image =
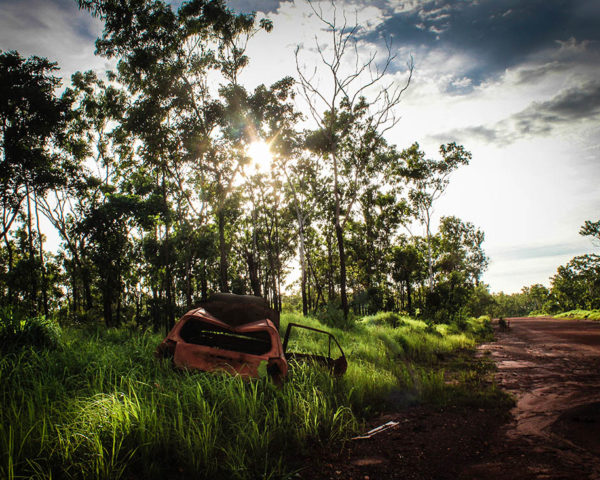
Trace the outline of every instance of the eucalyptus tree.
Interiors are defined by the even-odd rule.
[[[274,309],[281,312],[282,304],[281,291],[286,268],[294,255],[296,246],[293,207],[283,188],[282,181],[277,178],[277,171],[272,171],[268,174],[258,172],[248,178],[244,186],[246,194],[246,207],[244,227],[239,236],[241,251],[239,256],[246,259],[251,290],[254,295],[263,296],[268,299]]]
[[[422,287],[425,291],[423,308],[424,314],[429,320],[442,321],[446,319],[462,322],[467,314],[467,308],[473,294],[480,283],[480,278],[488,263],[487,258],[482,247],[484,236],[482,231],[469,222],[464,222],[453,216],[441,218],[438,232],[425,242],[423,257],[427,259],[431,251],[434,276],[434,289]],[[429,274],[429,262],[427,262],[427,277]]]
[[[600,220],[594,222],[588,219],[581,228],[579,233],[583,236],[588,236],[592,238],[596,242],[600,242]]]
[[[341,305],[345,318],[348,314],[345,242],[344,238],[347,222],[351,218],[354,205],[363,189],[369,182],[369,178],[376,170],[375,161],[383,134],[397,123],[398,119],[395,110],[412,77],[412,61],[408,64],[406,81],[402,84],[387,76],[395,61],[391,45],[387,43],[387,54],[383,62],[377,62],[377,51],[364,58],[360,57],[358,44],[360,29],[357,19],[353,24],[349,24],[345,15],[337,12],[335,2],[331,1],[332,18],[328,19],[322,9],[309,1],[312,10],[330,36],[327,48],[315,38],[315,44],[321,63],[312,69],[301,64],[301,47],[296,48],[296,62],[301,91],[306,101],[316,128],[309,145],[327,164],[333,177],[332,188],[328,194],[333,200],[333,220],[339,260]],[[322,88],[318,80],[331,82],[331,89]],[[349,71],[344,68],[349,64],[355,67]],[[324,70],[323,75],[319,79],[319,70]]]
[[[93,307],[92,283],[98,271],[93,262],[91,232],[85,228],[87,218],[111,200],[111,196],[118,193],[121,178],[120,166],[132,152],[129,137],[120,125],[128,100],[127,94],[123,90],[100,79],[93,71],[75,73],[71,79],[71,84],[65,91],[63,96],[69,99],[71,105],[63,141],[58,145],[57,154],[78,168],[71,173],[66,182],[51,189],[46,197],[39,199],[39,207],[58,232],[68,255],[65,256],[65,266],[70,278],[73,313],[80,315]],[[114,296],[119,300],[121,289],[111,285],[111,291],[120,292]],[[113,254],[107,261],[117,261]],[[99,246],[99,252],[104,248]]]
[[[35,275],[31,277],[30,290],[27,301],[29,310],[35,308],[38,292],[42,293],[39,302],[44,312],[48,313],[47,289],[44,264],[43,237],[39,229],[38,198],[43,197],[50,188],[64,182],[71,167],[56,155],[54,147],[61,139],[69,106],[68,98],[56,96],[55,91],[61,83],[55,73],[58,69],[57,65],[44,58],[33,56],[26,59],[14,52],[0,52],[0,141],[0,200],[2,204],[2,223],[1,230],[7,251],[9,273],[14,265],[13,246],[9,240],[9,234],[18,215],[22,213],[26,224],[28,261],[39,264],[40,279]],[[12,293],[9,287],[8,294],[9,303]],[[35,221],[38,233],[33,233]]]
[[[374,310],[383,309],[386,298],[392,299],[389,288],[391,277],[391,249],[398,237],[398,229],[406,220],[410,213],[406,200],[400,197],[401,185],[393,185],[388,181],[370,185],[362,193],[357,203],[357,217],[350,222],[349,253],[353,267],[356,282],[360,290],[366,292],[367,297],[377,299],[377,306],[368,300]],[[389,179],[392,175],[385,175]],[[383,166],[388,162],[382,162]]]
[[[448,274],[455,270],[465,273],[466,281],[473,285],[479,285],[481,276],[489,264],[482,245],[485,238],[484,232],[477,228],[471,222],[464,222],[455,216],[441,217],[438,236],[438,244],[439,254],[436,260],[436,267],[441,273]]]
[[[286,77],[267,88],[261,84],[248,98],[246,121],[250,129],[251,141],[264,141],[269,150],[268,154],[270,165],[264,165],[269,172],[252,174],[252,164],[248,167],[245,185],[250,207],[247,217],[248,235],[252,240],[247,243],[243,253],[247,261],[251,288],[255,295],[260,295],[261,289],[276,309],[281,310],[281,287],[284,268],[294,246],[291,230],[292,224],[289,192],[290,178],[289,173],[290,165],[296,165],[297,161],[293,158],[298,152],[298,136],[295,130],[295,124],[299,116],[292,102],[294,82],[290,77]],[[263,282],[259,279],[261,269]]]
[[[564,311],[574,309],[600,309],[600,255],[594,254],[587,254],[574,257],[565,265],[558,267],[557,272],[551,279],[551,297],[556,304],[555,309]],[[600,221],[587,220],[581,228],[579,233],[583,236],[590,236],[595,243],[600,239]]]
[[[161,203],[157,214],[146,222],[145,229],[161,249],[153,276],[159,303],[164,295],[165,325],[174,322],[175,302],[172,242],[174,227],[193,218],[190,229],[180,229],[179,235],[201,227],[214,216],[219,228],[220,290],[228,291],[228,275],[227,271],[229,247],[226,237],[226,225],[235,209],[235,183],[245,159],[244,144],[247,134],[238,122],[243,116],[246,93],[238,84],[237,77],[248,60],[245,54],[245,44],[258,29],[270,29],[269,21],[256,24],[255,15],[236,15],[221,1],[192,1],[182,4],[177,11],[163,1],[118,2],[107,0],[83,1],[79,3],[106,21],[102,38],[97,41],[97,50],[102,55],[118,58],[118,77],[130,90],[134,97],[125,119],[125,125],[138,140],[138,147],[130,170],[138,172],[138,184],[145,188],[148,201],[152,197]]]
[[[220,254],[220,278],[221,290],[227,291],[227,261],[228,246],[225,240],[225,222],[229,210],[239,207],[234,202],[241,197],[233,194],[236,189],[236,182],[249,166],[250,160],[246,150],[254,142],[267,141],[271,144],[277,143],[279,150],[284,149],[285,139],[291,123],[297,116],[291,103],[293,80],[288,76],[268,87],[260,85],[250,92],[240,85],[232,84],[220,88],[223,109],[220,126],[222,136],[214,141],[215,148],[212,155],[213,163],[207,166],[204,172],[216,216],[218,221]]]
[[[310,300],[309,289],[311,282],[310,272],[312,272],[312,282],[320,292],[319,280],[312,267],[311,252],[307,244],[307,229],[311,229],[311,225],[319,221],[320,201],[324,193],[324,185],[320,181],[321,176],[319,165],[312,156],[304,154],[298,147],[292,151],[296,155],[286,155],[281,157],[280,167],[285,179],[284,188],[286,196],[289,200],[291,210],[294,212],[298,231],[298,257],[300,265],[300,288],[303,315],[307,315],[310,307]],[[290,161],[291,156],[295,156],[294,161]]]
[[[410,314],[414,314],[413,290],[413,284],[418,282],[424,271],[422,266],[423,260],[420,250],[416,244],[414,236],[411,240],[402,235],[398,240],[397,244],[392,247],[391,252],[391,273],[392,279],[400,285],[401,308]]]
[[[521,293],[526,301],[526,314],[533,312],[542,312],[546,303],[550,300],[550,292],[548,288],[541,284],[532,284],[534,285],[522,287]]]
[[[450,174],[460,166],[468,164],[471,157],[470,152],[466,151],[463,146],[452,143],[441,145],[439,149],[441,160],[425,159],[425,153],[419,149],[419,144],[415,142],[412,146],[402,151],[400,156],[406,163],[404,168],[407,174],[412,180],[413,186],[409,193],[409,198],[418,219],[425,228],[427,245],[428,279],[429,290],[433,292],[434,284],[434,274],[431,224],[434,211],[434,204],[444,193],[449,184]]]
[[[176,12],[163,1],[144,1],[124,5],[110,0],[81,0],[80,5],[91,10],[105,20],[105,31],[97,44],[100,54],[119,57],[119,75],[137,97],[132,110],[133,127],[146,147],[140,154],[146,162],[155,163],[163,192],[170,191],[170,195],[164,195],[166,203],[179,195],[185,198],[200,224],[214,217],[218,227],[220,290],[228,291],[228,266],[232,213],[237,208],[235,191],[246,157],[245,148],[252,139],[253,129],[251,120],[252,95],[239,84],[239,74],[249,61],[245,53],[248,42],[258,31],[272,29],[268,19],[257,22],[254,14],[235,14],[221,1],[192,1],[182,4]],[[166,243],[173,219],[164,218]],[[167,177],[175,181],[172,189],[167,184]]]
[[[558,267],[557,272],[551,279],[551,293],[559,307],[559,311],[566,311],[576,309],[600,309],[600,255],[594,254],[587,254],[574,257],[565,265]]]

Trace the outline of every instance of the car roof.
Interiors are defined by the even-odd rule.
[[[206,302],[201,303],[201,308],[208,312],[213,317],[226,324],[234,327],[267,319],[271,320],[276,327],[279,328],[279,314],[269,307],[268,303],[264,298],[248,295],[239,295],[227,293],[215,293]]]

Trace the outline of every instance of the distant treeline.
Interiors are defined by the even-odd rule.
[[[495,294],[493,298],[494,303],[493,312],[498,316],[523,316],[531,314],[554,314],[576,310],[591,310],[600,309],[600,256],[596,254],[589,254],[574,257],[565,265],[558,267],[557,272],[551,279],[551,288],[538,284],[524,287],[521,292],[509,295],[503,293]],[[581,235],[590,237],[596,242],[600,242],[600,220],[596,222],[586,221],[579,231]]]

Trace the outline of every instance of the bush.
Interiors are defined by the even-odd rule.
[[[60,344],[61,330],[58,324],[54,321],[43,316],[29,317],[24,317],[11,308],[5,308],[0,311],[0,348],[4,350],[14,350],[25,346],[29,346],[41,348],[55,348]]]
[[[326,305],[325,309],[320,311],[317,315],[318,319],[323,323],[328,326],[345,330],[351,329],[355,322],[355,318],[353,313],[349,312],[348,316],[345,320],[343,312],[339,305],[333,302],[331,302]]]
[[[378,312],[377,314],[373,315],[366,316],[362,318],[362,322],[368,325],[381,325],[390,326],[394,328],[404,325],[404,321],[400,315],[394,312]]]

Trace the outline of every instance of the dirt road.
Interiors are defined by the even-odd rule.
[[[498,333],[496,342],[479,347],[481,352],[490,352],[498,367],[497,382],[516,397],[516,407],[512,410],[513,420],[500,432],[505,436],[504,443],[496,444],[493,448],[500,461],[494,465],[484,462],[478,468],[497,470],[498,478],[508,478],[501,472],[507,464],[525,468],[513,478],[537,478],[600,479],[600,323],[595,322],[546,318],[509,318],[510,329]],[[497,478],[490,474],[487,478]]]
[[[375,426],[390,420],[399,422],[398,426],[369,440],[350,442],[342,452],[321,452],[317,458],[305,459],[310,465],[300,473],[301,478],[310,478],[367,480],[397,478],[408,479],[531,480],[535,479],[600,480],[600,323],[546,318],[510,318],[510,329],[499,331],[495,342],[480,346],[478,354],[492,357],[498,366],[496,380],[502,388],[514,395],[516,402],[508,422],[494,411],[478,408],[459,407],[440,410],[424,407],[401,409],[374,419],[370,425]]]

